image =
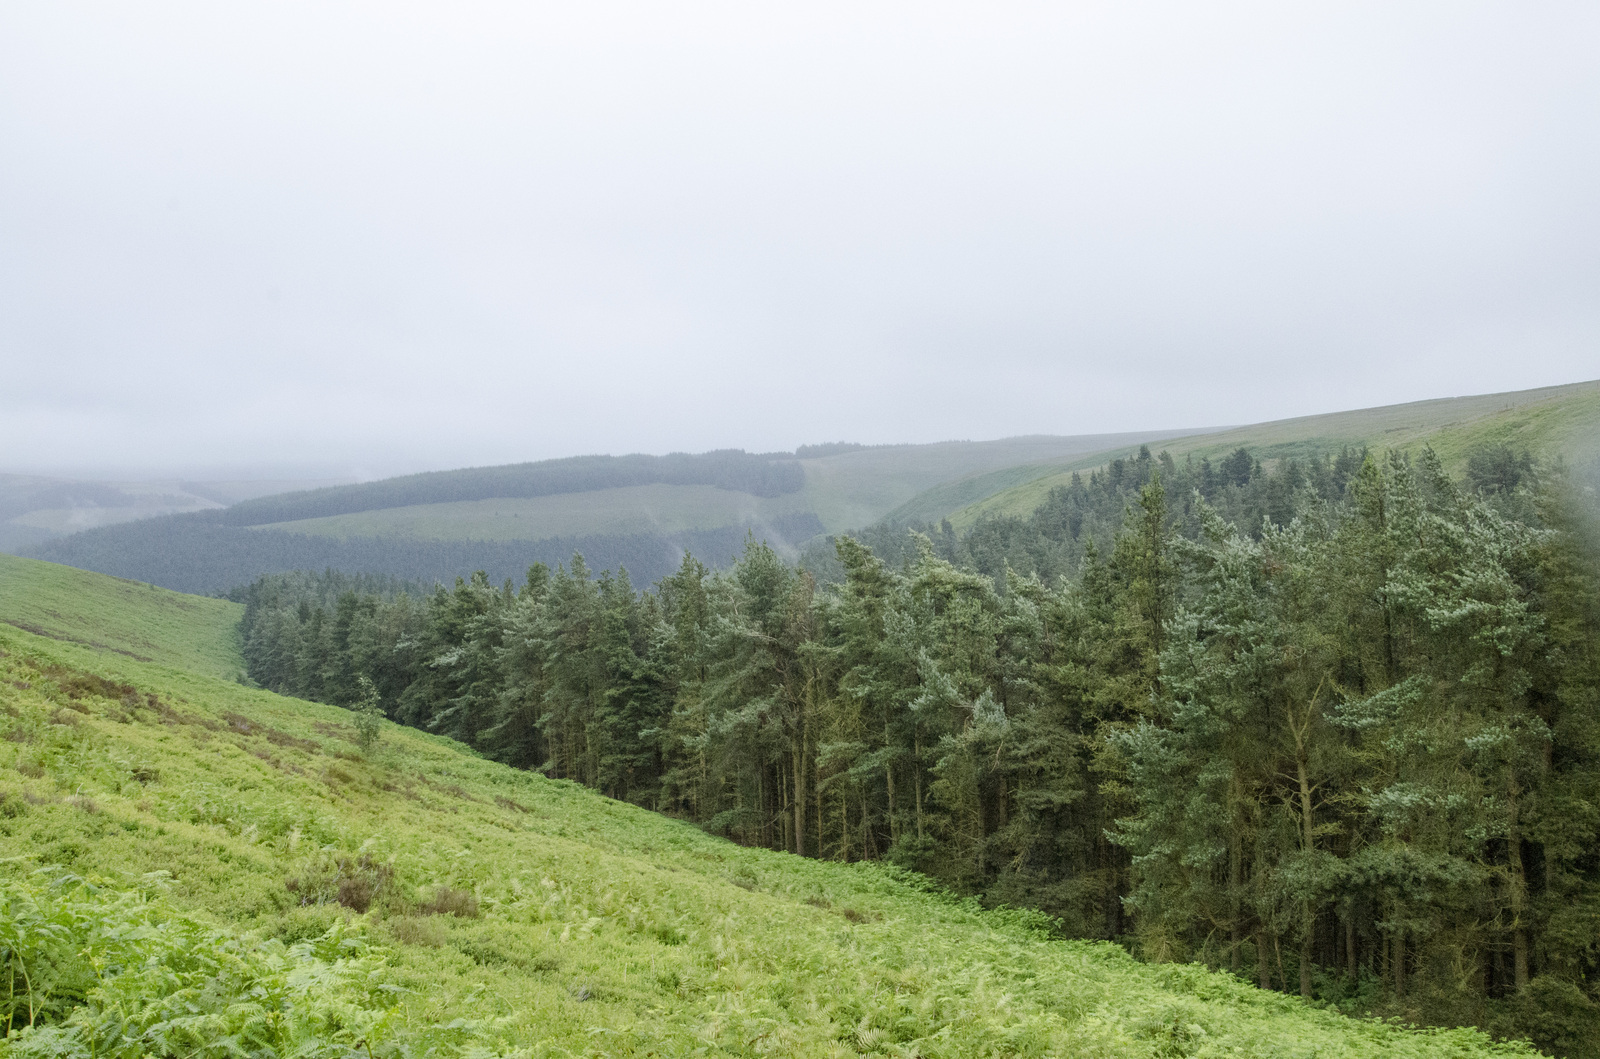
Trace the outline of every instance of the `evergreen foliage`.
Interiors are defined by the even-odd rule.
[[[379,737],[383,715],[380,695],[372,681],[364,674],[357,677],[359,699],[354,726],[357,733],[357,743],[364,754],[374,749]]]
[[[1007,570],[1051,583],[1061,576],[1078,576],[1090,545],[1105,555],[1123,524],[1125,511],[1158,474],[1173,505],[1173,516],[1194,532],[1194,500],[1197,495],[1228,523],[1257,538],[1266,522],[1282,526],[1313,503],[1341,503],[1347,484],[1366,458],[1366,450],[1349,448],[1274,461],[1266,468],[1241,447],[1214,465],[1208,457],[1177,462],[1165,453],[1153,456],[1146,445],[1130,458],[1118,458],[1086,475],[1074,473],[1067,484],[1051,488],[1037,508],[1027,517],[985,515],[959,538],[947,520],[939,524],[879,525],[857,536],[897,568],[912,558],[916,548],[905,531],[912,528],[930,539],[941,558],[989,574],[1003,590]],[[801,562],[826,584],[841,577],[830,541],[820,540],[806,548]],[[1527,454],[1498,457],[1486,452],[1481,458],[1509,460],[1519,466],[1528,460]]]
[[[245,591],[244,652],[255,680],[289,694],[350,705],[368,673],[393,719],[460,739],[489,756],[689,820],[742,843],[838,861],[883,860],[924,871],[988,902],[1043,909],[1075,936],[1119,940],[1153,961],[1195,960],[1346,1009],[1525,1035],[1565,1055],[1594,1055],[1600,996],[1600,824],[1588,807],[1600,803],[1600,562],[1576,491],[1513,454],[1486,453],[1471,492],[1448,479],[1430,450],[1416,461],[1349,450],[1262,466],[1241,448],[1213,466],[1142,452],[1053,494],[1031,520],[980,525],[968,537],[907,533],[889,561],[859,540],[838,537],[824,585],[752,538],[731,570],[712,571],[691,557],[644,594],[622,572],[593,575],[581,557],[564,567],[532,566],[521,587],[477,575],[422,596],[342,594],[330,608],[269,577]]]

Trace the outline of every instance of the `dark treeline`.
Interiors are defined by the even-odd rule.
[[[424,473],[347,486],[336,486],[245,501],[208,516],[223,525],[251,526],[414,505],[505,498],[522,498],[650,484],[708,485],[770,498],[799,491],[804,485],[804,468],[789,454],[753,454],[738,450],[722,450],[700,454],[585,456],[528,463]]]
[[[1022,531],[981,526],[966,538],[909,534],[891,562],[851,537],[834,541],[835,583],[824,585],[753,539],[732,568],[714,573],[693,558],[642,594],[624,573],[594,575],[582,559],[499,585],[482,575],[424,594],[346,590],[330,579],[263,578],[245,589],[244,647],[253,678],[281,692],[349,704],[369,676],[395,720],[452,736],[501,761],[567,778],[749,843],[816,857],[893,859],[993,902],[1047,909],[1071,935],[1119,940],[1150,960],[1200,960],[1272,988],[1431,1023],[1475,1023],[1571,1055],[1595,1055],[1600,1024],[1600,552],[1579,493],[1513,456],[1475,460],[1470,485],[1452,483],[1434,457],[1335,455],[1262,471],[1248,455],[1198,467],[1145,456],[1054,493]]]
[[[619,535],[503,541],[458,540],[433,541],[391,537],[331,537],[217,524],[208,512],[158,517],[89,530],[37,544],[27,555],[196,594],[215,594],[267,572],[330,568],[428,584],[453,580],[461,570],[484,570],[497,581],[507,577],[521,578],[532,563],[554,564],[577,552],[590,556],[599,567],[631,569],[650,581],[676,570],[686,551],[722,564],[739,555],[750,526],[734,526],[661,535]],[[773,518],[759,528],[786,549],[823,531],[822,524],[813,513],[806,512]]]
[[[815,459],[849,452],[865,450],[871,447],[883,448],[888,446],[869,446],[860,443],[846,442],[835,442],[805,445],[798,446],[794,452],[797,459]]]
[[[539,496],[648,484],[707,485],[768,498],[794,492],[805,484],[802,465],[788,454],[755,454],[726,450],[693,455],[584,457],[424,474],[247,500],[226,509],[158,517],[93,529],[34,544],[25,555],[193,593],[213,594],[267,573],[330,567],[421,582],[451,581],[465,570],[486,570],[493,578],[520,577],[533,562],[552,564],[580,551],[602,568],[627,568],[650,582],[675,570],[686,550],[721,564],[738,555],[749,526],[733,526],[668,534],[600,535],[521,541],[431,541],[382,536],[336,538],[267,527],[303,519],[421,504]],[[824,531],[821,521],[810,512],[776,517],[757,527],[787,551]]]

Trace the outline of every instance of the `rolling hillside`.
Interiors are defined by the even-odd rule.
[[[252,524],[256,529],[332,537],[395,537],[419,540],[538,540],[599,535],[677,534],[743,525],[771,529],[779,520],[814,515],[823,532],[840,532],[873,523],[888,511],[941,482],[988,480],[989,475],[1004,475],[1016,464],[1031,468],[1041,458],[1060,460],[1101,452],[1110,444],[1137,444],[1171,435],[1095,435],[1071,438],[1023,437],[992,442],[863,447],[796,460],[804,482],[792,491],[766,495],[708,484],[670,483],[595,488],[528,497],[497,496],[488,499],[366,508],[352,513]]]
[[[196,481],[165,480],[127,481],[81,480],[16,474],[0,474],[0,552],[16,552],[58,537],[93,528],[169,514],[218,509],[253,497],[327,484],[302,480]]]
[[[0,620],[0,932],[10,1036],[0,1055],[105,1054],[1046,1056],[1483,1056],[1533,1053],[1462,1030],[1415,1032],[1387,1023],[1352,1020],[1190,965],[1141,966],[1115,947],[1054,939],[1042,918],[951,900],[911,873],[740,848],[690,827],[567,784],[484,761],[445,740],[384,724],[374,748],[361,750],[350,712],[249,689],[212,675],[234,663],[226,611],[164,592],[24,560],[5,560]],[[54,616],[45,636],[23,630],[43,614]]]
[[[670,535],[742,524],[765,525],[792,516],[811,513],[803,491],[770,498],[708,485],[671,485],[659,483],[528,498],[501,498],[399,507],[260,525],[254,529],[341,538],[382,536],[422,540],[534,540],[591,535],[598,529],[620,535],[655,534]]]
[[[752,533],[792,559],[808,540],[877,524],[935,523],[946,517],[962,532],[986,514],[1027,515],[1075,471],[1089,470],[1149,442],[1179,458],[1216,459],[1241,446],[1263,461],[1348,446],[1407,449],[1431,443],[1455,471],[1480,444],[1505,444],[1587,465],[1600,457],[1600,382],[1513,393],[1443,399],[1285,420],[1215,431],[1019,438],[924,445],[802,447],[797,453],[750,454],[732,450],[698,455],[589,457],[425,474],[248,499],[231,506],[107,526],[36,543],[23,554],[192,592],[218,593],[270,572],[328,567],[431,583],[486,570],[493,580],[519,579],[534,561],[554,566],[581,552],[593,569],[627,569],[636,583],[650,583],[676,569],[685,550],[715,566],[731,561]]]
[[[1469,453],[1480,446],[1502,444],[1587,467],[1600,458],[1600,381],[1571,385],[1491,395],[1449,398],[1268,422],[1167,440],[1159,445],[1178,459],[1217,459],[1242,446],[1263,461],[1338,449],[1343,446],[1412,450],[1431,444],[1452,472],[1460,472]],[[1072,473],[1104,465],[1109,459],[1130,454],[1137,448],[1130,445],[1080,458],[1007,468],[979,474],[936,486],[888,514],[886,522],[932,522],[947,516],[959,532],[986,515],[1028,515],[1042,502],[1052,487],[1066,484]]]
[[[798,454],[725,451],[697,455],[589,457],[432,473],[250,499],[229,507],[104,527],[38,543],[25,554],[193,592],[216,593],[276,570],[338,568],[353,572],[382,573],[428,584],[486,569],[494,579],[520,578],[532,562],[563,563],[580,551],[596,569],[627,568],[637,582],[651,582],[677,568],[685,550],[714,565],[731,560],[752,532],[790,556],[810,537],[866,525],[937,483],[1000,467],[1073,457],[1180,433],[1015,438],[998,441],[885,446],[828,445],[803,448]]]

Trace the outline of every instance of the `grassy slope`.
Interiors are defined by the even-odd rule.
[[[0,806],[0,875],[52,863],[130,887],[146,872],[171,872],[169,901],[232,928],[288,938],[313,936],[346,911],[333,904],[299,906],[285,880],[311,880],[338,855],[364,853],[394,875],[359,926],[388,949],[402,1017],[409,1026],[463,1019],[498,1046],[544,1055],[646,1055],[1477,1056],[1499,1051],[1472,1031],[1420,1034],[1340,1017],[1191,966],[1143,967],[1112,946],[1046,939],[1027,915],[987,912],[925,890],[915,878],[879,866],[824,863],[734,846],[684,825],[561,782],[491,764],[445,740],[386,725],[378,750],[359,755],[347,713],[0,624]],[[31,605],[0,594],[0,618],[56,595],[57,635],[108,640],[107,627],[176,630],[161,656],[214,658],[226,636],[202,648],[196,625],[170,622],[171,600],[127,592],[115,581],[36,563],[8,583],[28,583]],[[418,904],[443,886],[474,892],[478,916],[418,915]],[[137,686],[140,696],[88,691],[82,673]]]
[[[1079,458],[1115,445],[1138,444],[1143,440],[1176,436],[1177,431],[1139,435],[1025,436],[986,442],[949,442],[925,445],[888,446],[858,450],[803,462],[807,475],[803,494],[830,533],[869,525],[923,492],[942,483],[1020,465],[1033,465],[1042,461]]]
[[[1444,399],[1282,420],[1166,441],[1159,446],[1181,460],[1185,456],[1218,458],[1243,445],[1259,458],[1279,458],[1325,451],[1346,445],[1414,451],[1431,443],[1452,471],[1459,471],[1471,450],[1485,443],[1503,443],[1542,454],[1586,462],[1600,456],[1600,381],[1509,393]],[[980,478],[944,484],[890,514],[896,520],[930,520],[947,514],[958,529],[966,529],[982,515],[1028,515],[1053,487],[1067,483],[1072,472],[1103,465],[1109,458],[1134,451],[1125,447],[1075,460],[1010,469]],[[982,499],[966,500],[966,495],[984,493]],[[1008,476],[1016,480],[994,489]]]
[[[377,536],[427,540],[534,540],[595,535],[674,533],[742,525],[791,514],[814,512],[831,533],[871,524],[901,503],[939,483],[999,468],[1102,451],[1108,446],[1173,435],[1167,434],[1020,437],[987,442],[956,442],[878,447],[803,460],[807,484],[799,493],[767,499],[709,486],[660,484],[537,497],[409,506],[273,524],[259,528],[344,538]]]
[[[49,637],[77,641],[104,651],[174,669],[232,680],[245,670],[239,651],[237,624],[243,612],[242,605],[225,600],[183,594],[141,583],[78,570],[70,567],[0,554],[0,622]]]
[[[657,484],[528,498],[510,498],[410,506],[265,525],[256,528],[345,538],[379,536],[431,540],[537,540],[555,537],[579,537],[596,533],[619,534],[676,533],[750,523],[809,509],[802,493],[768,499],[706,485]]]

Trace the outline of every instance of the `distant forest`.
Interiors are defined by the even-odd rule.
[[[502,498],[523,498],[652,484],[708,485],[762,497],[774,497],[799,491],[804,485],[804,470],[790,454],[760,455],[732,449],[699,454],[588,456],[520,464],[426,473],[243,501],[211,516],[221,525],[252,526],[405,506]]]
[[[35,557],[198,594],[213,595],[257,576],[263,571],[330,568],[397,577],[427,585],[453,582],[462,570],[483,570],[497,581],[510,577],[520,579],[534,562],[553,566],[580,551],[603,568],[637,570],[642,580],[656,579],[677,569],[685,552],[702,555],[718,565],[730,563],[742,552],[747,535],[755,532],[788,547],[822,533],[823,525],[809,512],[777,517],[760,526],[741,525],[669,535],[616,535],[550,538],[533,541],[433,541],[388,537],[339,538],[217,524],[212,513],[204,512],[142,520],[83,532],[45,542],[28,553]]]
[[[296,533],[291,529],[251,529],[277,523],[411,505],[540,496],[651,484],[707,485],[767,498],[794,492],[804,487],[804,469],[790,454],[763,455],[729,450],[694,455],[581,457],[515,465],[432,473],[260,498],[219,510],[138,520],[51,539],[26,552],[34,557],[200,594],[214,594],[268,572],[327,567],[394,576],[427,584],[453,581],[462,571],[483,570],[496,579],[522,576],[535,561],[553,565],[580,551],[604,569],[627,568],[647,583],[676,570],[686,550],[723,566],[739,554],[749,531],[766,536],[781,549],[790,550],[824,531],[821,522],[811,512],[780,516],[760,524],[666,534],[602,535],[522,541],[428,541],[385,536],[337,538]]]
[[[0,523],[39,508],[98,505],[111,507],[129,503],[132,498],[110,484],[21,479],[18,475],[19,480],[3,483],[4,487],[0,489]]]
[[[366,678],[393,719],[453,737],[500,761],[570,779],[745,842],[817,858],[894,860],[991,903],[1043,908],[1071,935],[1116,940],[1151,961],[1195,960],[1342,1008],[1435,1023],[1472,1023],[1570,1054],[1594,1054],[1600,1025],[1600,557],[1591,493],[1508,449],[1475,454],[1464,482],[1450,480],[1430,450],[1418,458],[1347,451],[1263,466],[1242,449],[1220,462],[1178,463],[1146,451],[1056,489],[1030,518],[985,520],[961,537],[946,526],[839,538],[795,567],[755,540],[725,572],[689,558],[647,592],[577,556],[564,566],[533,565],[515,585],[482,574],[425,592],[328,573],[269,576],[237,591],[250,676],[274,691],[355,706]]]

